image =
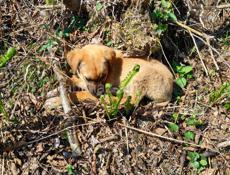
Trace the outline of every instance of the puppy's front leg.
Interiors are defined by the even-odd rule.
[[[80,79],[75,75],[73,75],[70,79],[73,85],[74,85],[82,89],[87,90],[86,84]]]

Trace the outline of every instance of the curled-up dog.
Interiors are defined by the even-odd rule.
[[[73,83],[77,86],[85,90],[89,91],[92,95],[97,97],[101,95],[101,91],[99,91],[101,87],[104,87],[105,83],[110,83],[114,87],[118,87],[122,80],[124,80],[127,75],[132,69],[136,64],[140,65],[140,70],[130,82],[125,90],[125,96],[131,96],[132,102],[133,103],[137,101],[137,98],[142,99],[144,96],[154,101],[158,105],[162,106],[167,105],[170,100],[171,100],[173,88],[173,77],[171,73],[168,68],[157,60],[147,61],[143,59],[139,58],[124,58],[122,54],[118,51],[103,45],[91,45],[93,44],[84,46],[80,49],[75,49],[67,53],[67,61],[71,68],[74,74],[72,78]],[[139,93],[138,98],[137,95],[138,91]],[[82,100],[85,97],[81,97]]]

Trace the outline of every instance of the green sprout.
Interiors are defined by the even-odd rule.
[[[16,55],[16,49],[12,47],[10,48],[9,48],[5,54],[6,55],[0,56],[0,68],[6,65],[8,61]]]
[[[119,111],[119,107],[123,98],[125,89],[133,78],[139,71],[140,69],[140,65],[135,65],[132,71],[130,71],[128,75],[126,77],[120,84],[116,93],[116,96],[113,96],[111,92],[112,85],[108,83],[105,86],[105,95],[100,96],[100,100],[105,110],[107,115],[109,118],[112,117],[116,116]],[[126,112],[127,112],[131,110],[133,106],[131,103],[131,96],[128,96],[124,104]],[[107,96],[109,101],[107,102],[105,99],[106,95]]]

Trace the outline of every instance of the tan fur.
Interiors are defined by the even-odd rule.
[[[79,87],[86,90],[95,95],[98,87],[106,83],[110,83],[114,86],[118,87],[121,81],[124,80],[127,75],[133,68],[135,64],[140,64],[140,70],[131,81],[125,91],[125,95],[131,95],[133,102],[137,100],[137,92],[141,93],[140,99],[145,96],[157,103],[166,105],[171,99],[173,88],[173,77],[171,73],[165,65],[156,60],[149,62],[142,59],[134,58],[124,58],[121,52],[105,46],[101,45],[86,45],[81,49],[77,49],[70,51],[67,55],[67,61],[73,71],[74,75],[72,79],[75,84]]]

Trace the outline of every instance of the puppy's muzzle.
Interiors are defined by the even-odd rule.
[[[97,97],[99,97],[105,93],[104,87],[105,86],[101,84],[91,83],[87,85],[87,88],[91,94]]]

